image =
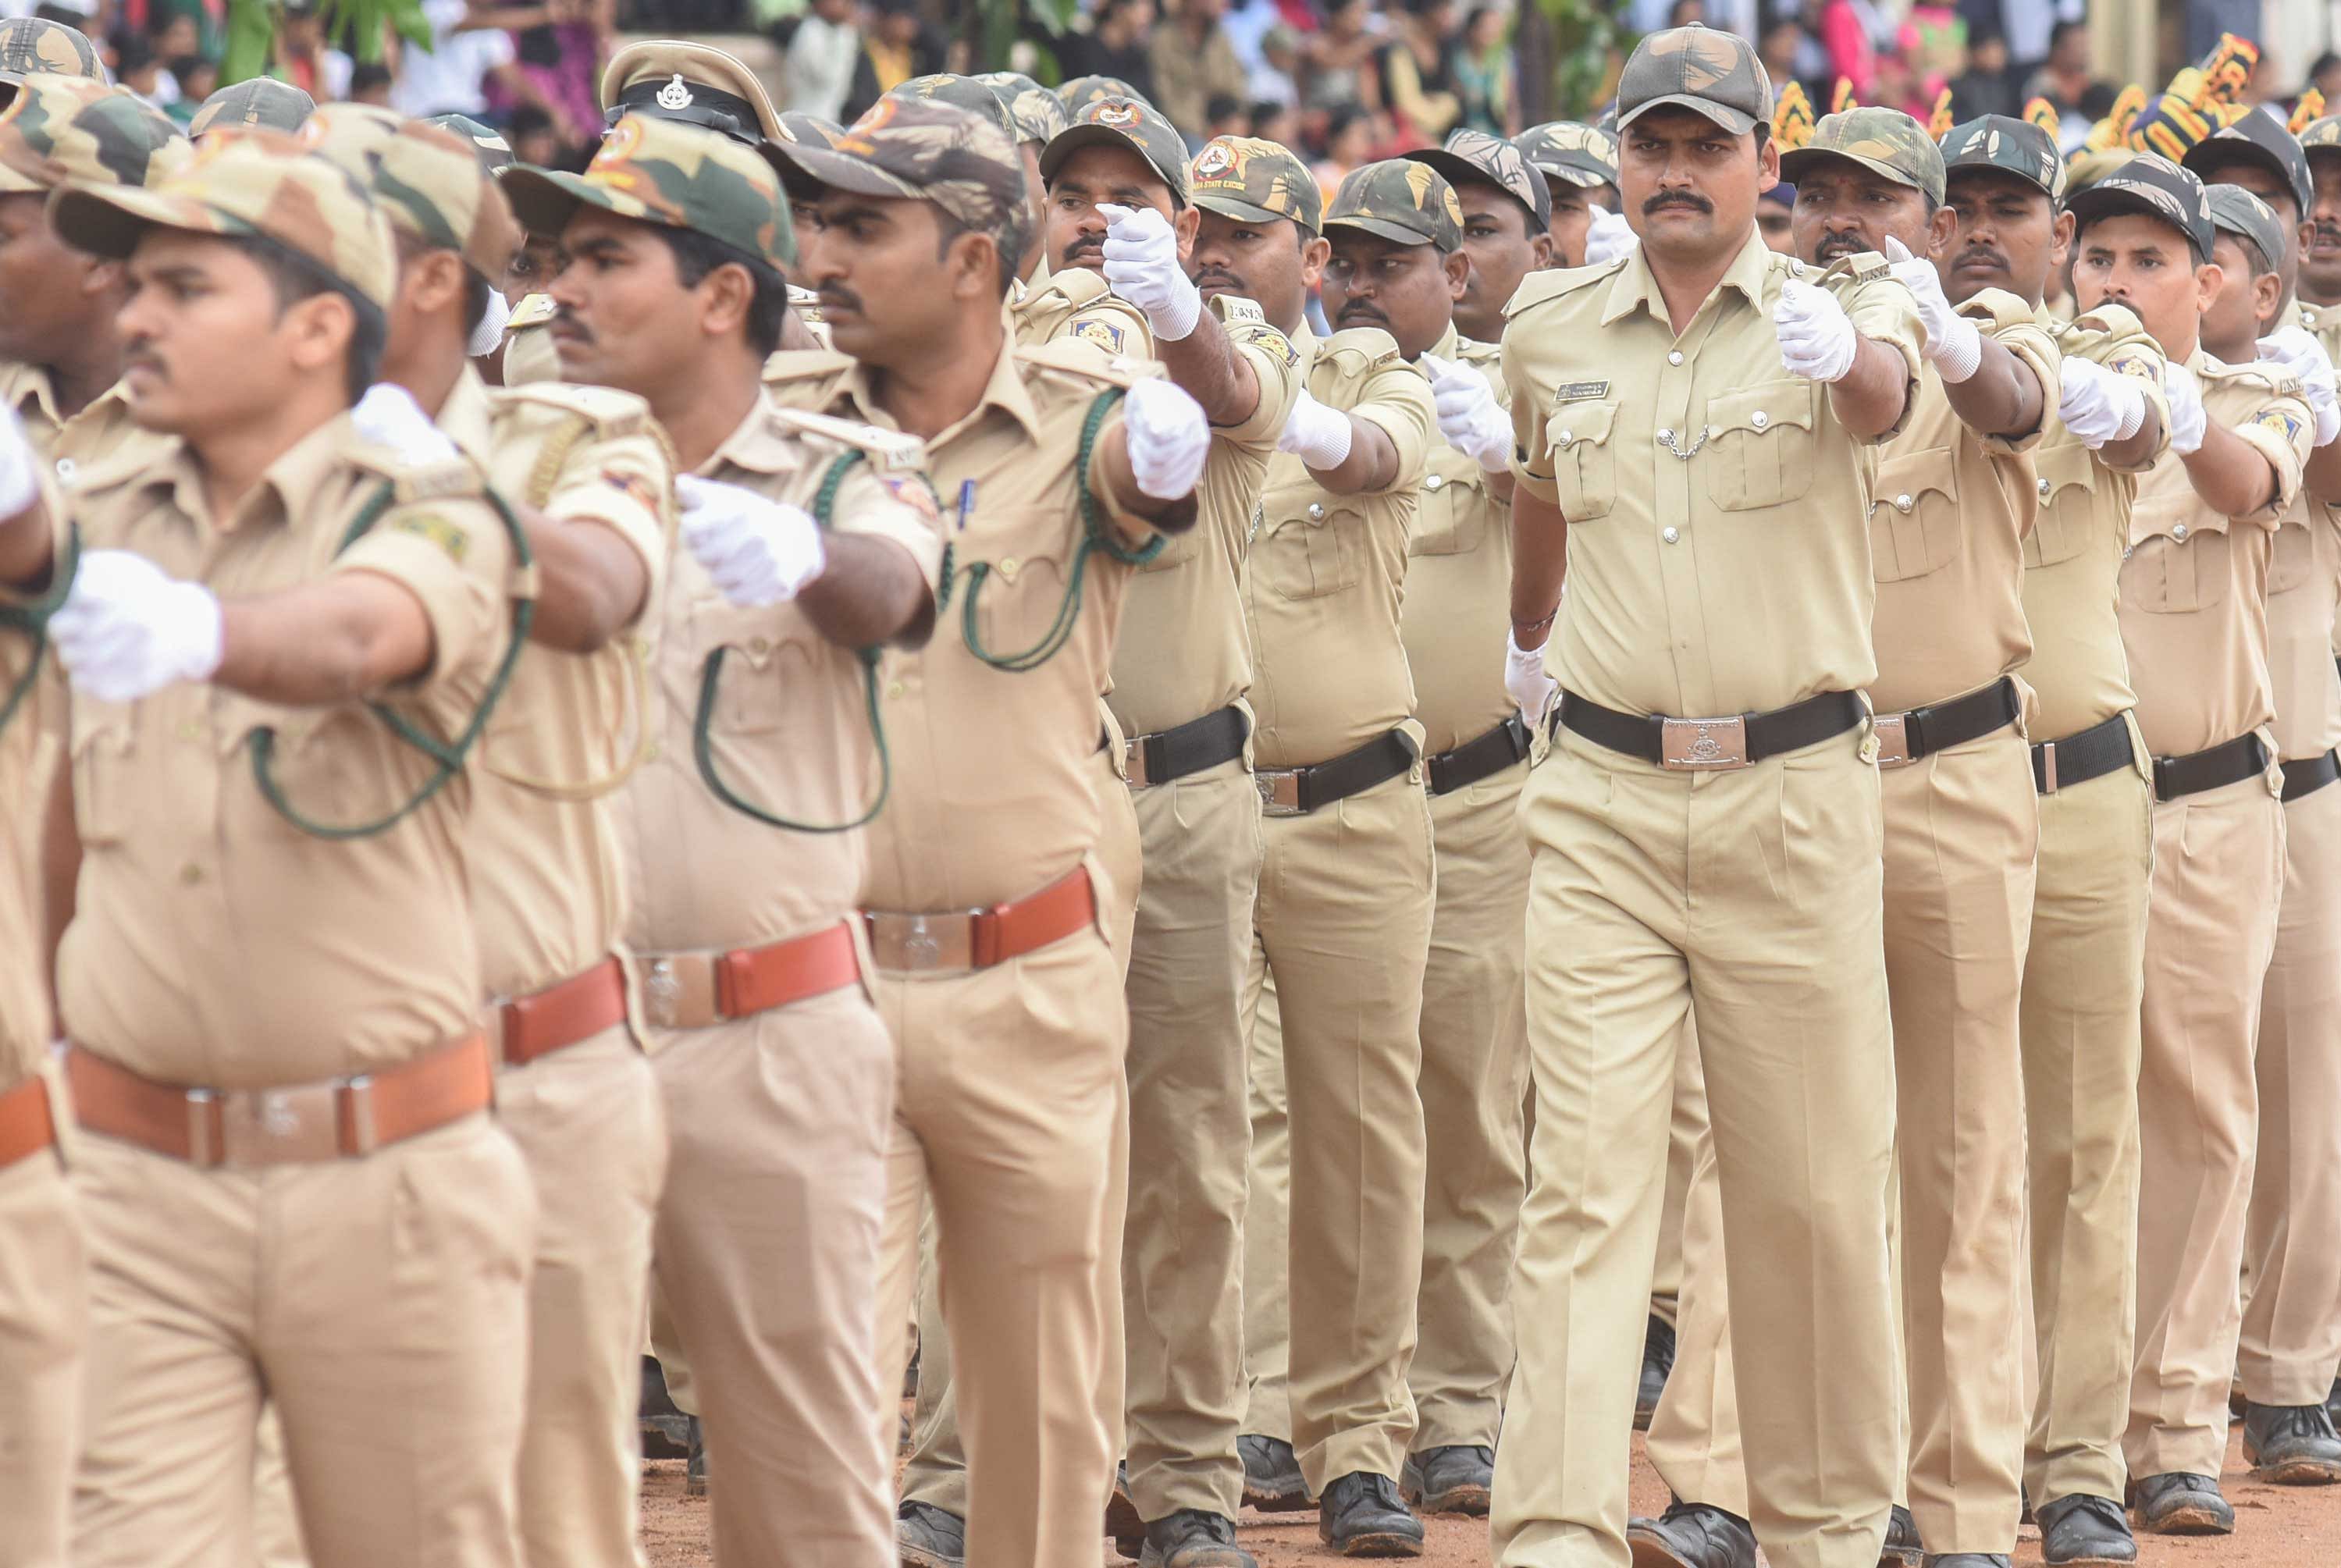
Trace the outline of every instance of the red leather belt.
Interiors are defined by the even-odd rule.
[[[1026,898],[985,908],[936,913],[864,912],[875,962],[880,970],[906,973],[981,969],[992,967],[1046,947],[1094,923],[1097,908],[1095,891],[1086,868],[1078,867],[1064,877]]]
[[[862,968],[851,926],[842,922],[801,938],[761,947],[727,951],[635,956],[633,968],[647,1022],[662,1028],[696,1028],[782,1007],[858,983]]]
[[[520,1067],[552,1053],[589,1039],[626,1019],[625,973],[618,958],[611,958],[563,982],[503,1004],[498,1012],[503,1060],[510,1066]]]
[[[51,1146],[55,1140],[53,1114],[45,1081],[36,1074],[0,1095],[0,1168],[5,1168]]]

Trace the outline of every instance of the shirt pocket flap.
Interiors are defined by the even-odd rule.
[[[1785,427],[1811,432],[1814,422],[1814,399],[1808,387],[1802,384],[1775,383],[1708,399],[1706,418],[1708,438],[1740,431],[1762,433]]]
[[[1557,406],[1548,421],[1548,440],[1549,450],[1557,454],[1571,452],[1579,443],[1606,445],[1611,434],[1619,405],[1613,402],[1572,402]]]
[[[1957,554],[1960,538],[1955,454],[1949,448],[1932,448],[1899,454],[1881,461],[1868,503],[1875,581],[1890,583],[1924,576],[1947,567]]]

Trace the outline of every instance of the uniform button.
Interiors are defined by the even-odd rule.
[[[62,480],[69,481],[74,478],[76,469],[75,461],[68,457],[61,457],[56,460],[55,466],[57,476]]]
[[[643,755],[645,761],[655,761],[661,756],[662,747],[660,743],[652,741],[644,749]]]
[[[192,861],[183,866],[179,874],[182,883],[191,887],[201,883],[204,878],[204,872],[200,866]]]
[[[1669,544],[1673,544],[1679,541],[1679,534],[1678,529],[1672,526],[1669,526],[1662,530],[1661,536],[1664,541]]]
[[[1571,442],[1573,438],[1571,431],[1565,429],[1559,433],[1557,444],[1562,448],[1567,448]]]
[[[1684,357],[1680,351],[1671,351],[1668,357],[1668,361],[1670,365],[1679,366],[1683,363]]]
[[[2135,546],[2125,546],[2122,554],[2122,559],[2126,561],[2133,557]]]
[[[1322,504],[1318,502],[1310,502],[1307,509],[1307,516],[1313,521],[1321,520],[1325,514],[1325,510]]]
[[[891,700],[900,700],[905,696],[906,689],[903,683],[898,680],[890,683],[887,689],[887,697]]]
[[[751,640],[750,648],[751,653],[760,658],[770,651],[769,640],[762,636]]]
[[[2038,493],[2044,497],[2047,496],[2051,490],[2051,484],[2049,481],[2043,479],[2037,481]]]
[[[1902,493],[1896,497],[1894,504],[1899,511],[1908,513],[1913,510],[1914,498],[1909,493]]]
[[[1425,482],[1425,487],[1428,491],[1436,491],[1443,488],[1445,481],[1442,476],[1434,474],[1428,477]]]
[[[1760,431],[1768,427],[1768,416],[1764,411],[1756,411],[1751,417],[1751,425],[1757,430]]]
[[[2189,536],[2190,531],[2189,526],[2184,523],[2178,523],[2174,526],[2171,531],[2171,536],[2175,541],[2183,541]]]
[[[1674,437],[1674,432],[1669,429],[1662,429],[1658,432],[1658,438],[1663,442],[1671,442]]]

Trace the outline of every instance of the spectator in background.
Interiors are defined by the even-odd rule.
[[[410,118],[452,113],[483,120],[489,113],[487,83],[503,77],[505,99],[519,102],[519,88],[513,79],[517,55],[512,36],[500,28],[463,28],[471,10],[469,0],[422,0],[420,10],[433,40],[429,49],[401,45],[397,78],[391,91],[391,107]]]
[[[163,65],[153,45],[142,35],[133,33],[123,35],[117,45],[114,70],[116,82],[165,114],[181,95],[175,77]]]
[[[1056,51],[1063,80],[1087,75],[1107,75],[1127,82],[1151,101],[1157,102],[1151,62],[1151,35],[1157,14],[1152,0],[1099,0],[1088,33],[1070,33],[1056,41]]]
[[[565,149],[581,150],[596,141],[603,125],[599,90],[600,72],[614,26],[614,0],[473,0],[460,30],[507,29],[517,58],[510,74],[491,79],[487,96],[492,109],[508,114],[523,103],[540,107],[549,115]]]
[[[270,73],[302,89],[318,103],[344,99],[348,94],[353,65],[349,55],[329,46],[315,0],[284,0],[274,42],[274,69]]]
[[[2017,116],[2023,103],[2011,70],[2011,60],[2005,38],[1995,29],[1978,29],[1969,40],[1967,68],[1951,81],[1955,117],[1961,123],[1986,115]]]
[[[787,41],[782,72],[784,100],[791,108],[842,122],[863,46],[854,0],[812,0],[809,13],[802,17]]]
[[[843,123],[858,118],[887,93],[911,78],[938,73],[945,68],[945,39],[920,14],[915,0],[871,0],[875,18],[862,32],[862,46],[856,63],[852,86],[838,118]]]
[[[2328,50],[2318,56],[2308,71],[2306,84],[2315,87],[2325,98],[2329,105],[2336,105],[2335,112],[2341,112],[2341,55]]]
[[[1828,84],[1821,81],[1828,69],[1827,55],[1793,11],[1783,10],[1761,34],[1758,45],[1758,54],[1776,89],[1792,81],[1803,83],[1820,108],[1826,111]]]
[[[1776,184],[1759,195],[1756,209],[1757,226],[1767,246],[1777,253],[1794,255],[1795,248],[1792,220],[1796,191],[1795,185],[1783,183]]]
[[[1375,56],[1381,46],[1383,21],[1367,0],[1329,0],[1325,25],[1320,33],[1304,43],[1304,68],[1300,74],[1303,107],[1330,111],[1353,104],[1376,112],[1384,106]]]
[[[504,131],[516,163],[543,167],[559,167],[563,158],[563,139],[552,116],[542,106],[524,103],[512,111]]]
[[[1509,14],[1492,0],[1472,12],[1465,26],[1464,40],[1454,64],[1455,90],[1462,106],[1461,124],[1496,135],[1509,135],[1517,126],[1511,97],[1513,75],[1509,46]]]
[[[1300,103],[1297,78],[1303,64],[1299,35],[1290,28],[1280,25],[1270,30],[1261,40],[1261,63],[1251,72],[1247,84],[1250,94],[1257,101],[1271,101],[1294,108]]]
[[[1222,135],[1240,136],[1250,134],[1251,115],[1243,100],[1229,94],[1214,94],[1208,102],[1206,112],[1207,123],[1202,139],[1207,141]]]
[[[199,55],[186,58],[174,66],[173,73],[179,85],[179,97],[166,111],[183,128],[190,123],[202,104],[218,86],[218,64]]]
[[[1828,81],[1826,93],[1814,94],[1817,110],[1827,114],[1838,78],[1848,81],[1858,100],[1870,104],[1876,90],[1877,55],[1870,25],[1871,15],[1861,0],[1823,0],[1818,20],[1819,40],[1826,53]]]
[[[348,101],[387,109],[392,108],[393,73],[387,65],[377,62],[366,62],[354,65],[351,74],[347,94]]]
[[[1164,15],[1152,30],[1148,51],[1152,102],[1189,140],[1191,151],[1200,150],[1201,141],[1197,133],[1210,120],[1209,103],[1215,94],[1240,100],[1246,91],[1246,75],[1220,24],[1226,0],[1170,0]]]
[[[2048,58],[2024,88],[2021,98],[2045,97],[2067,125],[2083,118],[2083,99],[2093,83],[2093,59],[2091,35],[2085,21],[2059,21],[2050,31]]]
[[[1261,100],[1251,104],[1249,134],[1254,137],[1280,144],[1290,148],[1300,147],[1301,140],[1300,115],[1296,104],[1290,101]]]
[[[1437,146],[1461,118],[1462,105],[1456,86],[1454,65],[1460,52],[1454,0],[1404,0],[1398,37],[1380,53],[1380,66],[1385,104],[1392,117],[1401,147]]]
[[[1324,139],[1326,154],[1313,167],[1325,202],[1330,204],[1342,180],[1353,170],[1374,159],[1374,114],[1360,104],[1351,103],[1336,107],[1329,115]]]

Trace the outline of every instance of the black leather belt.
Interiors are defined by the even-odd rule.
[[[1492,729],[1450,750],[1429,758],[1426,768],[1431,795],[1444,795],[1473,785],[1506,769],[1529,755],[1531,735],[1527,725],[1516,712]]]
[[[2226,786],[2264,773],[2270,759],[2267,748],[2256,734],[2247,734],[2224,743],[2183,756],[2153,759],[2152,769],[2156,799],[2167,801]]]
[[[2310,794],[2341,779],[2341,759],[2333,749],[2315,758],[2282,761],[2283,783],[2280,799],[2287,803]]]
[[[1123,743],[1127,781],[1133,786],[1159,785],[1206,770],[1241,757],[1249,729],[1242,709],[1232,705],[1166,730],[1130,738]]]
[[[2119,770],[2133,764],[2134,754],[2129,728],[2125,716],[2118,714],[2084,730],[2053,741],[2034,744],[2031,748],[2032,768],[2037,793],[2047,795]]]
[[[1562,726],[1606,748],[1671,770],[1708,771],[1743,769],[1767,758],[1808,747],[1856,727],[1868,711],[1855,692],[1828,692],[1772,711],[1718,719],[1676,719],[1620,713],[1564,690],[1549,723],[1555,732]]]
[[[1278,818],[1308,814],[1410,771],[1419,755],[1418,745],[1406,730],[1396,728],[1362,746],[1322,764],[1295,769],[1255,770],[1253,775],[1265,816]]]
[[[1875,721],[1879,742],[1878,765],[1885,769],[1908,766],[1925,757],[1988,735],[2014,722],[2021,713],[2021,700],[2013,677],[2003,676],[1997,683],[1960,698],[1898,713],[1878,713]]]

